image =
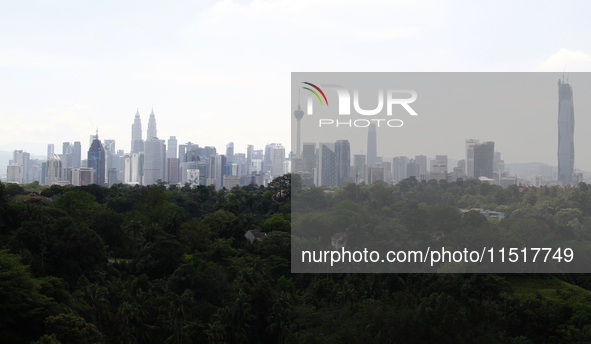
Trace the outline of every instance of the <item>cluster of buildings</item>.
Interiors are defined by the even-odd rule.
[[[413,176],[418,180],[445,180],[449,182],[461,179],[479,179],[483,182],[504,187],[519,184],[533,184],[537,186],[552,185],[568,186],[577,185],[584,180],[581,173],[574,173],[574,116],[572,87],[563,79],[558,81],[559,93],[559,106],[558,127],[559,131],[558,154],[558,173],[554,174],[551,168],[523,180],[516,175],[510,176],[500,153],[494,149],[494,141],[482,142],[475,139],[466,139],[465,144],[465,159],[459,160],[455,166],[449,165],[447,155],[436,155],[434,159],[423,155],[416,155],[414,159],[406,156],[390,157],[377,157],[377,133],[375,124],[368,125],[366,154],[355,154],[351,157],[351,148],[348,140],[339,140],[335,142],[308,142],[300,143],[300,121],[305,116],[300,106],[293,112],[297,122],[297,141],[296,154],[291,157],[292,165],[292,172],[300,174],[305,185],[311,185],[331,187],[338,186],[344,183],[372,183],[378,180],[391,184]]]
[[[118,183],[149,185],[161,181],[169,184],[214,185],[218,189],[251,184],[265,185],[274,178],[290,172],[299,174],[304,185],[334,187],[347,183],[372,183],[379,180],[391,184],[413,176],[418,180],[452,180],[477,178],[484,182],[505,187],[517,184],[576,186],[584,179],[581,173],[574,173],[574,112],[572,87],[563,79],[558,81],[559,104],[558,123],[558,172],[553,174],[551,166],[526,180],[510,175],[499,152],[494,149],[495,143],[469,139],[465,140],[465,158],[452,165],[446,155],[437,155],[432,159],[424,155],[388,157],[378,156],[376,125],[368,125],[366,154],[352,154],[349,141],[344,139],[333,142],[300,142],[300,121],[305,115],[300,106],[293,112],[297,122],[297,142],[294,153],[286,154],[284,146],[278,143],[267,144],[264,149],[255,150],[254,145],[248,145],[245,153],[235,153],[233,142],[228,143],[224,154],[220,154],[214,146],[202,146],[189,142],[180,145],[175,136],[170,136],[168,140],[160,139],[157,134],[156,118],[152,109],[144,139],[140,114],[137,110],[132,126],[130,151],[116,150],[115,140],[100,140],[98,132],[90,137],[88,153],[83,154],[80,142],[63,142],[61,154],[54,153],[54,144],[48,144],[46,160],[32,159],[30,154],[21,150],[15,150],[7,170],[7,181],[13,183],[25,183],[37,180],[42,184],[81,185],[96,184],[108,186]]]
[[[220,154],[214,146],[202,146],[189,142],[180,145],[175,136],[170,136],[168,140],[159,139],[157,133],[156,117],[152,109],[149,120],[145,139],[143,135],[140,114],[137,110],[132,127],[130,152],[116,149],[116,141],[111,139],[101,140],[97,132],[90,137],[89,148],[83,160],[80,142],[63,142],[62,154],[55,153],[53,144],[48,144],[47,160],[31,159],[29,153],[18,150],[13,152],[13,157],[7,169],[7,183],[25,183],[37,181],[44,185],[73,185],[80,186],[94,184],[109,186],[118,183],[146,185],[155,184],[161,181],[169,184],[214,185],[218,189],[251,184],[266,185],[269,181],[290,171],[290,161],[286,158],[285,147],[278,143],[267,144],[264,149],[255,150],[254,145],[248,145],[245,153],[235,153],[233,142],[228,143],[224,154]]]
[[[423,155],[416,155],[414,159],[406,156],[400,156],[391,158],[377,156],[377,140],[375,127],[372,123],[368,128],[368,137],[367,154],[354,154],[351,160],[351,148],[348,140],[339,140],[335,142],[322,142],[317,144],[312,142],[304,142],[301,156],[291,156],[292,171],[301,175],[303,184],[330,187],[339,186],[345,183],[357,183],[364,182],[369,184],[379,180],[393,185],[404,179],[413,177],[420,181],[437,180],[446,180],[450,182],[460,179],[471,179],[476,178],[488,183],[505,187],[513,184],[517,184],[518,178],[509,176],[500,153],[494,150],[494,142],[482,142],[472,139],[466,140],[466,158],[459,161],[456,166],[449,166],[447,155],[436,155],[434,159]]]

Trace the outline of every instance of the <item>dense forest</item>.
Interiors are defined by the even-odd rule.
[[[454,233],[500,231],[589,240],[591,232],[591,191],[584,182],[575,188],[531,188],[515,186],[505,189],[471,180],[448,183],[444,181],[418,182],[411,178],[396,184],[348,185],[338,189],[302,188],[296,175],[284,175],[265,187],[252,185],[216,191],[213,186],[181,187],[160,184],[148,186],[115,185],[109,188],[94,185],[78,187],[0,184],[0,336],[2,343],[473,343],[591,343],[591,274],[437,274],[291,273],[291,240],[306,240],[306,232],[291,232],[293,197],[294,226],[327,232],[320,234],[318,244],[326,246],[335,229],[319,225],[329,212],[340,227],[361,239],[378,235],[364,232],[364,224],[380,218],[377,228],[385,231],[394,230],[409,238],[431,237],[437,232],[454,239]],[[480,208],[505,212],[506,219],[493,220],[473,211],[462,216],[457,208]],[[244,234],[256,228],[267,235],[250,243]]]

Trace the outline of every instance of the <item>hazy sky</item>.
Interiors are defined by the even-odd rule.
[[[159,138],[177,136],[179,143],[191,141],[200,145],[214,145],[222,152],[228,142],[234,141],[237,152],[245,152],[247,143],[260,148],[266,143],[279,142],[290,147],[290,72],[403,71],[487,71],[558,72],[591,71],[590,5],[584,2],[444,1],[327,1],[313,0],[243,1],[57,1],[4,1],[0,13],[0,144],[2,150],[23,149],[36,154],[45,154],[46,143],[54,143],[59,154],[62,141],[81,141],[84,152],[88,149],[88,139],[98,125],[101,139],[117,139],[117,148],[129,151],[133,118],[137,107],[142,118],[144,136],[152,105],[156,114]],[[442,139],[438,151],[459,160],[457,143]],[[591,158],[576,154],[575,167],[591,170]],[[532,120],[530,130],[546,129],[547,124]],[[585,136],[584,128],[578,126],[575,133],[575,153],[578,139]],[[520,143],[519,137],[508,137],[504,145],[511,147]],[[505,162],[530,161],[526,156],[513,155]],[[575,118],[591,115],[577,112],[577,88],[573,85],[575,96]],[[553,150],[544,162],[556,165],[556,154]],[[555,118],[550,127],[557,131]]]

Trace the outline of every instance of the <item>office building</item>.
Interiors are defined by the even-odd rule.
[[[474,146],[479,143],[479,140],[471,139],[467,139],[466,142],[466,174],[468,178],[475,178],[474,167]]]
[[[95,171],[95,178],[94,183],[102,186],[105,185],[106,177],[106,169],[105,171],[106,163],[106,153],[101,141],[99,140],[98,131],[97,132],[87,154],[88,158],[87,164],[89,168],[93,168]]]
[[[77,186],[84,186],[89,185],[93,183],[95,179],[95,173],[94,169],[86,167],[73,167],[72,170],[72,185]]]
[[[316,144],[311,142],[307,142],[303,144],[302,158],[303,160],[303,171],[306,171],[312,173],[314,169],[315,167],[316,169]]]
[[[157,137],[150,136],[144,143],[144,154],[143,175],[144,177],[142,185],[147,185],[156,184],[158,180],[164,181],[163,156],[163,141],[158,139]]]
[[[49,160],[54,153],[54,144],[48,144],[47,147],[47,160]]]
[[[319,143],[318,160],[316,182],[316,186],[325,186],[330,187],[337,186],[336,156],[335,147],[335,143]]]
[[[482,142],[474,145],[474,161],[473,168],[474,178],[485,177],[492,179],[493,177],[494,146],[494,142]]]
[[[419,175],[427,172],[427,157],[423,155],[416,155],[414,160],[418,165],[419,163],[420,170]]]
[[[335,144],[336,170],[336,175],[337,187],[346,182],[350,181],[350,167],[351,163],[350,150],[350,144],[348,140],[338,140]]]
[[[10,183],[16,183],[21,184],[23,180],[23,166],[16,163],[17,162],[12,162],[11,164],[7,166],[7,182]]]
[[[234,159],[234,144],[235,143],[231,142],[226,145],[226,158],[227,162],[231,163],[235,162]]]
[[[569,83],[564,81],[564,76],[563,79],[558,81],[559,104],[558,105],[558,180],[565,186],[572,184],[572,177],[574,170],[574,116],[573,93],[572,89]]]
[[[354,159],[353,166],[354,167],[353,172],[356,174],[352,176],[355,180],[355,183],[358,183],[362,181],[365,181],[366,171],[366,157],[365,155],[357,154],[359,155],[354,155]]]
[[[177,158],[177,148],[178,142],[176,138],[176,136],[170,136],[170,138],[168,140],[168,144],[167,149],[166,158]]]
[[[62,164],[61,160],[57,154],[53,154],[47,162],[46,171],[46,175],[45,179],[46,185],[51,185],[58,182],[62,180]]]
[[[168,178],[167,180],[169,184],[176,184],[180,182],[179,160],[178,158],[167,158],[167,174]]]

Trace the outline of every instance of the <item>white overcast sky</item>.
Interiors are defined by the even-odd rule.
[[[282,142],[290,151],[290,72],[405,71],[562,72],[591,71],[591,5],[584,2],[544,1],[324,1],[320,0],[234,1],[37,1],[3,1],[0,14],[0,150],[23,149],[44,156],[47,143],[54,143],[58,154],[64,141],[80,141],[85,152],[94,126],[98,126],[100,139],[116,139],[118,148],[129,152],[133,117],[138,107],[145,135],[152,105],[156,115],[159,138],[176,135],[180,144],[190,140],[201,145],[213,145],[223,152],[228,142],[234,141],[236,152],[245,152],[247,143],[258,149],[271,142]],[[556,165],[556,150],[539,158],[531,152],[512,152],[504,157],[506,162],[540,161]],[[438,147],[438,151],[457,159],[463,158],[463,141],[448,147]],[[591,170],[591,157],[576,155],[575,167]],[[578,126],[575,135],[575,152],[579,151],[576,140],[587,134]],[[506,146],[519,146],[520,137],[507,138]],[[532,118],[532,127],[549,125],[556,129],[556,122],[539,124]],[[591,115],[577,113],[576,86],[572,85],[575,95],[575,117]]]

